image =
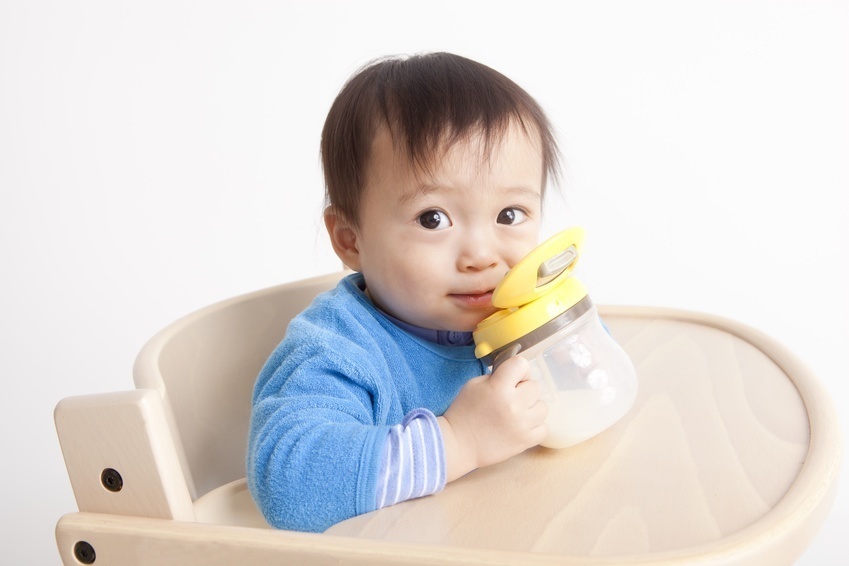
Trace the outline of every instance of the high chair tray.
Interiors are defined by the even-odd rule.
[[[656,308],[601,307],[601,314],[614,337],[631,356],[639,376],[639,392],[632,410],[612,428],[577,446],[560,450],[534,448],[503,463],[472,472],[434,495],[406,502],[342,522],[319,535],[267,530],[242,480],[218,488],[195,501],[196,523],[78,513],[64,517],[59,526],[60,544],[109,530],[109,551],[119,564],[133,564],[134,554],[155,553],[159,564],[249,563],[295,560],[291,563],[396,564],[769,564],[791,564],[805,549],[825,519],[835,496],[842,446],[834,407],[815,377],[788,350],[756,330],[720,317]]]

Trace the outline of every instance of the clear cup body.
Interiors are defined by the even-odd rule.
[[[531,363],[531,377],[542,384],[542,397],[549,405],[548,435],[541,445],[551,448],[563,448],[580,443],[600,433],[621,419],[633,405],[637,391],[637,375],[631,360],[610,335],[601,322],[596,307],[592,306],[588,311],[559,331],[520,353]]]

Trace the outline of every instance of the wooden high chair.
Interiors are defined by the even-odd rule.
[[[432,496],[406,502],[345,521],[318,535],[269,529],[244,486],[245,458],[252,386],[263,363],[284,334],[287,323],[319,293],[334,286],[343,273],[283,285],[235,298],[200,310],[162,330],[140,352],[134,368],[135,390],[62,399],[54,411],[57,430],[79,510],[59,519],[55,536],[64,565],[343,564],[509,565],[580,564],[702,565],[791,564],[804,550],[826,518],[836,491],[841,445],[835,409],[815,377],[789,351],[761,333],[732,321],[707,315],[663,309],[621,307],[600,309],[607,326],[635,363],[641,388],[632,411],[611,429],[575,447],[557,451],[537,447],[503,463],[471,473]]]

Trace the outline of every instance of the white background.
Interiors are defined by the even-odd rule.
[[[558,128],[567,169],[561,197],[550,202],[546,234],[577,223],[589,230],[582,276],[596,302],[671,306],[720,314],[763,330],[789,347],[819,375],[840,410],[844,432],[849,388],[849,270],[849,4],[845,1],[357,2],[255,1],[128,1],[0,0],[0,365],[4,394],[0,396],[3,564],[56,564],[53,528],[60,515],[76,509],[52,421],[52,409],[63,396],[132,389],[131,366],[138,349],[160,328],[197,308],[237,294],[337,269],[320,221],[322,186],[318,157],[319,134],[328,107],[347,76],[366,61],[383,54],[446,50],[469,56],[504,72],[538,98]],[[827,522],[799,565],[844,564],[849,552],[849,479],[844,465],[841,492]]]

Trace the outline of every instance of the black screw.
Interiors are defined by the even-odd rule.
[[[83,564],[93,564],[96,559],[96,554],[94,549],[87,541],[78,541],[74,547],[74,555],[79,562]]]
[[[117,492],[121,490],[123,486],[123,479],[119,472],[111,468],[105,468],[101,474],[101,482],[104,488],[113,492]]]

